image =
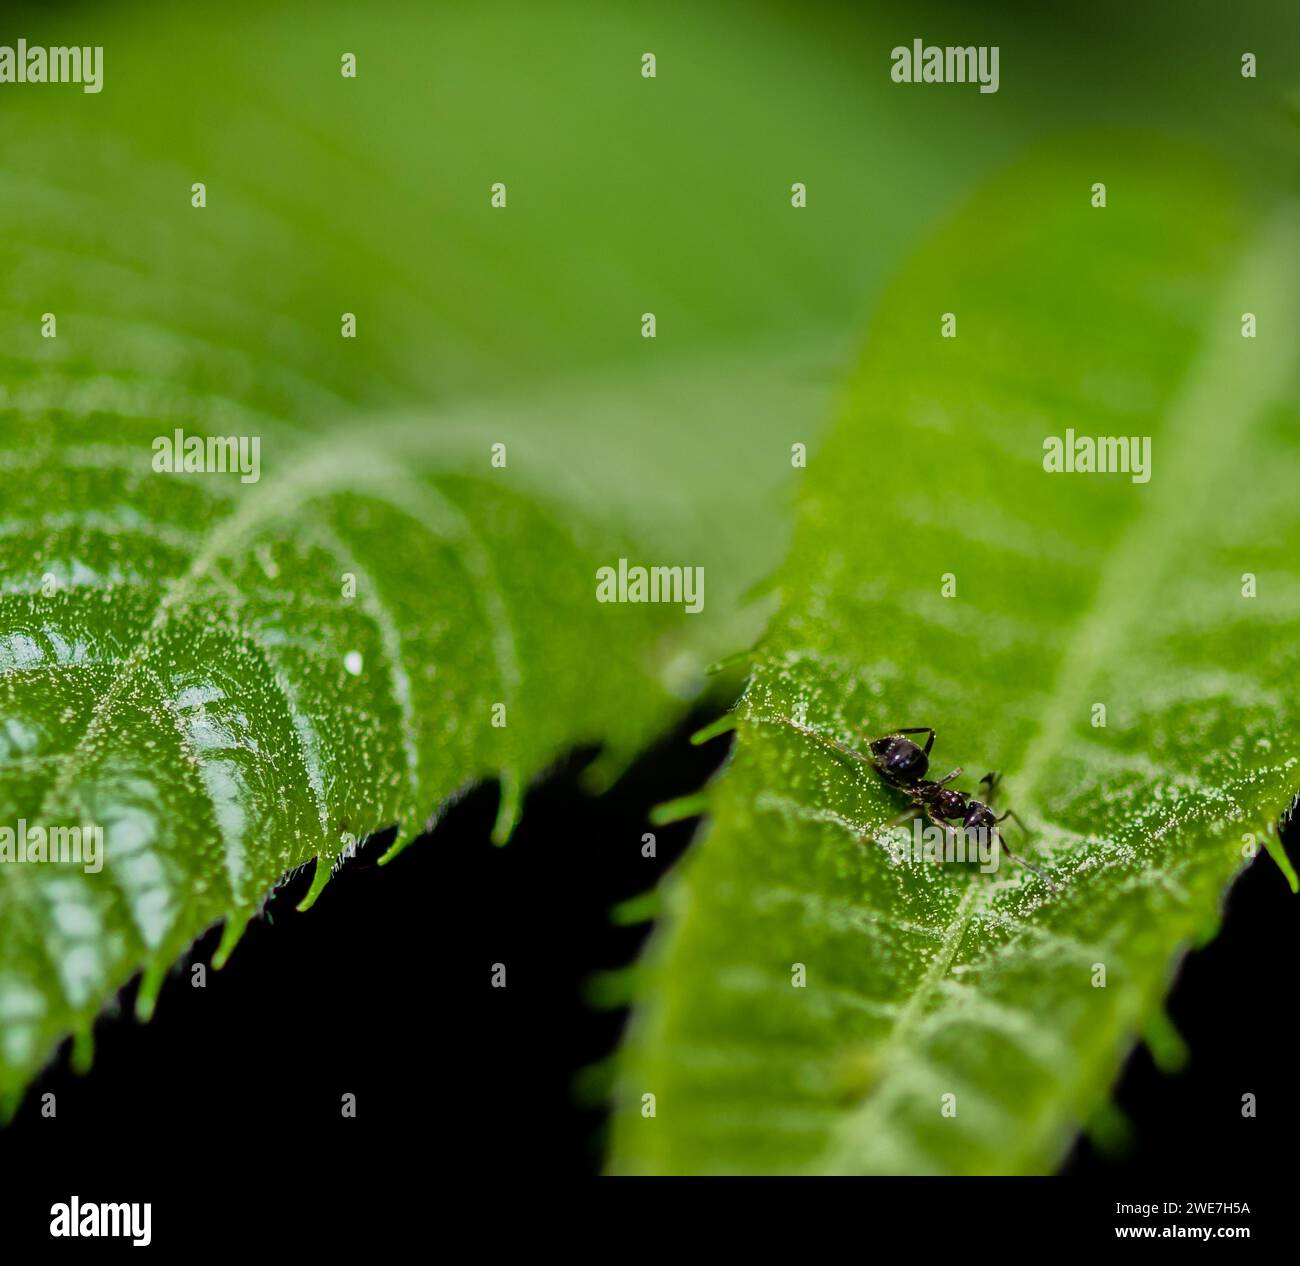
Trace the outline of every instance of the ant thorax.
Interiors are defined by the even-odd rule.
[[[965,818],[970,801],[968,793],[941,787],[936,783],[937,793],[931,798],[935,811],[940,816],[947,819]]]

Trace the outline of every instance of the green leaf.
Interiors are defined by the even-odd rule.
[[[16,25],[32,45],[103,44],[105,89],[94,97],[62,84],[5,91],[0,174],[0,637],[11,660],[1,721],[0,824],[86,798],[123,821],[129,857],[89,890],[0,866],[0,1089],[9,1099],[69,1027],[84,1065],[91,1018],[116,987],[144,968],[140,1008],[147,1013],[170,958],[213,919],[228,918],[223,957],[264,889],[284,871],[400,818],[405,839],[468,781],[503,775],[506,827],[525,782],[574,742],[604,741],[604,778],[697,688],[698,667],[752,638],[761,611],[735,609],[785,549],[790,444],[813,444],[846,329],[864,312],[892,258],[993,157],[1064,120],[1092,114],[1090,95],[1059,93],[1060,75],[1091,73],[1050,25],[1016,34],[1020,109],[967,110],[950,94],[899,95],[886,73],[894,16],[758,10],[739,29],[729,13],[686,4],[655,18],[575,4],[336,9],[302,1],[219,12],[140,1],[87,10],[19,4]],[[706,613],[680,621],[629,609],[606,619],[587,607],[592,568],[627,552],[706,570]],[[249,489],[150,474],[149,442],[179,425],[188,432],[261,437],[266,483]],[[1184,82],[1132,75],[1134,101],[1234,127],[1251,106],[1187,93]],[[1223,31],[1189,27],[1202,54],[1178,60],[1188,76],[1222,53]],[[508,730],[484,730],[483,704],[506,692]],[[344,607],[339,584],[346,565],[370,582]],[[488,473],[487,444],[508,444],[508,471]],[[792,181],[809,182],[808,208],[789,205]],[[659,55],[658,80],[638,74],[647,47]],[[658,338],[639,338],[644,310],[658,313]],[[493,182],[508,184],[508,210],[489,207]],[[358,338],[339,339],[341,313],[357,315]],[[341,53],[356,53],[357,79],[339,76]],[[42,313],[57,315],[58,338],[40,338]]]
[[[634,610],[594,601],[594,571],[618,537],[568,507],[553,505],[508,470],[471,476],[419,463],[420,428],[379,426],[295,445],[274,430],[264,436],[262,481],[241,486],[237,476],[156,474],[149,465],[158,421],[115,418],[109,443],[101,421],[61,419],[9,429],[0,480],[6,511],[0,561],[7,582],[0,609],[0,824],[50,828],[90,823],[104,830],[103,869],[14,861],[1,865],[0,1088],[14,1089],[68,1029],[84,1029],[111,991],[144,966],[141,1011],[149,1011],[163,969],[209,924],[227,918],[227,945],[282,874],[318,856],[314,896],[351,843],[392,822],[406,841],[456,791],[492,773],[503,780],[499,837],[509,834],[525,782],[576,743],[605,740],[616,754],[634,751],[671,710],[654,644],[677,622],[666,607]]]
[[[1300,593],[1296,371],[1300,222],[1295,207],[1234,195],[1231,177],[1202,153],[1114,138],[1057,144],[996,177],[914,259],[885,296],[833,438],[810,465],[780,613],[758,649],[731,765],[710,789],[712,821],[664,898],[670,916],[641,969],[639,999],[620,1078],[612,1167],[632,1172],[1013,1173],[1051,1171],[1083,1122],[1099,1117],[1126,1050],[1145,1031],[1173,1066],[1180,1047],[1159,1008],[1181,954],[1213,933],[1227,886],[1265,841],[1298,784]],[[1007,841],[1050,875],[1054,888],[1005,858],[998,873],[902,857],[909,829],[882,830],[908,803],[860,762],[784,722],[792,717],[830,741],[857,747],[897,726],[935,726],[934,776],[962,764],[967,791],[987,769],[1005,774],[996,804],[1014,806],[1030,827]],[[1043,441],[1069,428],[1084,436],[1151,436],[1151,475],[1047,472]],[[1093,181],[1106,181],[1109,206],[1090,206]],[[939,337],[944,312],[957,314],[957,338]],[[1244,312],[1257,314],[1258,337],[1241,337]]]
[[[698,199],[677,165],[718,165],[717,145],[694,122],[713,80],[657,96],[639,74],[640,25],[574,12],[323,14],[310,6],[224,17],[121,5],[87,17],[33,9],[24,28],[30,44],[104,43],[105,89],[96,97],[60,85],[5,94],[0,194],[0,829],[98,824],[106,829],[104,870],[0,863],[0,1108],[8,1106],[69,1031],[79,1067],[89,1062],[91,1022],[119,987],[143,971],[137,1011],[149,1014],[168,966],[204,929],[223,919],[222,962],[273,883],[317,857],[313,897],[352,843],[395,823],[404,844],[470,784],[499,776],[504,839],[528,783],[576,745],[600,744],[599,787],[698,693],[708,660],[755,636],[764,610],[740,599],[783,555],[791,437],[814,441],[837,351],[833,330],[862,300],[837,264],[852,200],[821,219],[795,220],[758,147],[730,147],[716,177],[743,204],[761,179],[765,222],[807,304],[794,306],[698,225]],[[704,568],[705,611],[595,603],[595,569],[624,557],[635,563]],[[184,432],[259,439],[262,476],[154,474],[153,439]],[[806,95],[795,116],[771,98],[741,48],[711,65],[732,68],[752,135],[820,133],[835,93]],[[538,82],[535,47],[550,40],[573,59]],[[575,81],[617,106],[596,111],[570,94]],[[659,312],[659,338],[640,339],[640,313]],[[508,211],[488,204],[496,179],[510,187]],[[339,76],[342,51],[357,52],[358,79]],[[357,315],[357,338],[341,339],[342,313]],[[893,208],[888,232],[907,233],[907,216]],[[504,470],[488,464],[496,442],[509,451]]]

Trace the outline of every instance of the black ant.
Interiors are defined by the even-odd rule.
[[[1058,888],[1039,868],[1019,857],[1008,847],[998,825],[1009,818],[1028,834],[1028,829],[1016,813],[1009,809],[998,818],[989,805],[947,785],[963,773],[959,766],[937,780],[927,779],[929,759],[937,734],[932,727],[899,728],[869,742],[870,757],[811,728],[785,718],[777,718],[786,724],[871,767],[889,785],[906,793],[912,801],[907,811],[878,828],[884,830],[900,825],[923,813],[931,822],[947,831],[949,822],[960,821],[963,830],[994,833],[1007,855],[1037,875],[1055,892]],[[991,801],[1000,780],[1000,773],[988,773],[979,781]],[[928,736],[924,747],[905,736],[924,733]]]

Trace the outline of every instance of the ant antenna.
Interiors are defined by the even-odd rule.
[[[1035,873],[1044,883],[1051,890],[1055,893],[1059,893],[1060,889],[1043,871],[1033,864],[1015,854],[1006,843],[1004,833],[998,830],[997,834],[1000,846],[1008,855],[1019,864]]]
[[[872,762],[866,757],[855,749],[843,744],[812,728],[785,717],[779,716],[761,718],[761,719],[781,723],[801,733],[814,738],[835,750],[856,760],[864,765],[871,766]]]

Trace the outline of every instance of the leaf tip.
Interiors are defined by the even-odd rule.
[[[1300,893],[1300,881],[1280,839],[1270,835],[1265,839],[1265,847],[1285,878],[1293,894]]]
[[[609,919],[612,925],[622,927],[629,927],[653,922],[661,913],[661,898],[658,888],[650,890],[618,903],[609,910]]]
[[[158,958],[148,965],[142,975],[135,1002],[135,1016],[140,1023],[149,1023],[154,1013],[158,997],[168,969],[168,963],[164,959]]]
[[[1143,1033],[1143,1040],[1156,1066],[1165,1074],[1179,1073],[1186,1065],[1189,1053],[1186,1043],[1166,1013],[1161,1009],[1155,1013],[1148,1023]]]
[[[89,1024],[84,1028],[80,1029],[73,1034],[70,1062],[73,1072],[78,1075],[83,1075],[88,1072],[93,1063],[94,1053],[94,1042],[93,1029]]]
[[[500,797],[498,813],[491,837],[493,844],[503,846],[509,841],[519,821],[522,797],[521,782],[516,769],[503,770],[500,776]]]
[[[658,804],[650,813],[650,821],[652,825],[665,826],[694,817],[702,816],[707,812],[709,803],[707,795],[702,792]]]
[[[728,712],[711,723],[696,731],[690,738],[691,745],[700,746],[721,735],[735,729],[739,721],[738,715],[734,712]]]
[[[307,892],[295,907],[298,912],[305,912],[313,906],[329,881],[332,874],[333,868],[322,855],[318,854],[315,859],[315,870],[312,881]],[[381,864],[387,857],[381,858]]]
[[[227,916],[221,939],[211,960],[213,968],[217,970],[223,968],[249,921],[249,913],[242,911],[232,911]]]
[[[1133,1141],[1133,1128],[1124,1112],[1112,1102],[1108,1101],[1098,1107],[1088,1119],[1083,1131],[1096,1151],[1104,1157],[1113,1160],[1121,1159],[1130,1151]]]

